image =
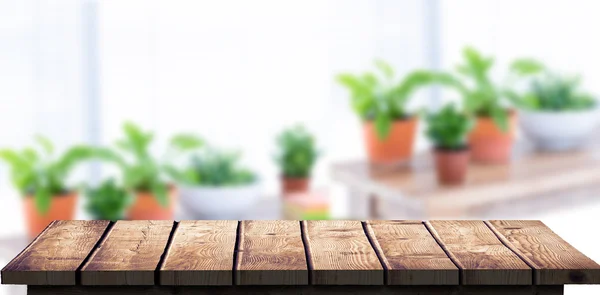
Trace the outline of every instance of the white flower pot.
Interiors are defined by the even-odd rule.
[[[249,185],[239,186],[216,187],[200,186],[180,186],[180,202],[183,210],[189,214],[191,218],[198,219],[240,219],[246,211],[250,210],[255,203],[261,198],[261,188],[258,182]]]
[[[520,125],[526,136],[530,138],[537,147],[543,150],[554,151],[562,151],[580,148],[584,145],[600,122],[600,108],[597,107],[593,109],[582,111],[573,111],[555,112],[541,111],[537,112],[531,111],[520,111]]]

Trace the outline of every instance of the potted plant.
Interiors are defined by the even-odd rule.
[[[442,184],[454,185],[464,183],[467,172],[469,157],[469,149],[467,143],[467,136],[473,125],[471,118],[466,114],[457,110],[453,104],[449,104],[436,113],[431,113],[426,116],[427,126],[426,135],[435,144],[434,155],[438,181]]]
[[[260,198],[261,192],[258,180],[255,174],[239,165],[240,154],[236,152],[220,151],[212,147],[208,147],[193,156],[179,179],[180,183],[181,203],[187,212],[193,214],[194,218],[203,219],[236,219]]]
[[[98,148],[96,152],[96,156],[116,164],[121,172],[124,187],[134,195],[134,202],[129,208],[126,215],[128,219],[137,220],[168,220],[173,219],[175,202],[177,195],[176,187],[170,183],[171,179],[179,176],[180,172],[175,168],[174,163],[180,155],[199,149],[202,145],[202,140],[193,135],[185,134],[176,135],[170,140],[165,157],[160,160],[151,154],[150,149],[155,134],[143,130],[134,123],[128,122],[123,125],[124,137],[116,142],[116,149]]]
[[[461,94],[466,111],[476,117],[476,122],[473,130],[469,136],[469,145],[471,149],[471,157],[474,161],[484,163],[505,163],[509,161],[511,156],[517,119],[516,112],[509,108],[509,101],[506,96],[505,88],[494,83],[489,76],[495,60],[491,57],[485,57],[473,48],[468,47],[463,50],[464,63],[457,66],[456,74],[446,73],[433,73],[430,82],[440,83],[453,88]],[[533,74],[540,70],[538,65],[528,60],[517,60],[512,65],[510,74],[514,76],[524,76]]]
[[[365,144],[369,159],[373,163],[391,163],[405,161],[412,155],[413,146],[418,118],[407,110],[407,104],[413,92],[420,86],[429,82],[429,77],[426,72],[418,71],[411,73],[398,82],[393,69],[386,63],[380,60],[375,62],[378,73],[367,72],[361,75],[342,74],[337,77],[338,82],[350,91],[352,105],[354,110],[363,122],[363,129]]]
[[[132,203],[132,198],[129,192],[123,187],[117,184],[117,182],[113,179],[109,179],[100,184],[98,187],[86,187],[85,194],[87,198],[86,210],[94,219],[101,220],[108,220],[115,221],[125,219],[125,212]]]
[[[579,90],[580,82],[579,77],[563,77],[545,70],[545,73],[532,80],[528,90],[523,94],[517,94],[511,91],[511,97],[515,105],[519,108],[521,128],[537,147],[543,150],[558,151],[568,150],[581,147],[597,127],[600,116],[597,101],[590,95]]]
[[[53,144],[47,138],[39,136],[35,139],[42,150],[30,147],[20,150],[0,149],[0,158],[10,166],[10,172],[12,183],[23,197],[25,218],[28,231],[30,237],[36,237],[52,220],[70,220],[74,217],[77,200],[77,192],[67,184],[67,180],[74,167],[79,163],[91,157],[91,149],[85,146],[76,146],[57,156],[55,153]]]
[[[276,142],[279,149],[275,160],[278,164],[281,172],[282,191],[284,195],[297,192],[304,192],[308,191],[311,173],[313,167],[318,157],[318,152],[315,146],[315,141],[313,135],[308,132],[303,126],[298,125],[287,129],[277,136]]]

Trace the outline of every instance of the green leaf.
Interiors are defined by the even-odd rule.
[[[123,126],[123,130],[125,134],[125,139],[121,141],[120,146],[126,150],[132,152],[135,157],[140,158],[148,157],[149,153],[148,149],[154,137],[153,133],[149,132],[145,132],[137,125],[131,122],[126,122]]]
[[[13,186],[18,189],[20,193],[24,194],[35,185],[35,181],[37,176],[37,159],[34,159],[30,152],[24,151],[22,153],[12,150],[4,149],[0,151],[0,159],[7,163],[10,167],[10,176]]]
[[[350,91],[352,100],[352,106],[355,112],[364,118],[368,116],[369,112],[375,107],[374,87],[372,84],[377,82],[372,81],[377,79],[371,76],[367,77],[367,76],[360,78],[351,74],[342,74],[337,76],[337,81],[344,86]]]
[[[38,143],[44,150],[46,153],[46,154],[50,155],[54,153],[54,146],[51,141],[47,138],[41,135],[37,135],[36,134],[35,139]]]
[[[22,153],[24,159],[28,161],[31,165],[35,165],[40,159],[40,157],[36,150],[32,148],[25,148]]]
[[[545,70],[545,66],[540,62],[536,60],[532,59],[517,59],[511,64],[510,69],[515,74],[522,76],[537,74]]]
[[[395,74],[393,68],[386,62],[380,59],[376,59],[374,63],[377,68],[382,72],[387,79],[393,79]]]
[[[165,173],[170,180],[178,182],[182,182],[188,184],[192,184],[197,182],[200,181],[196,178],[194,173],[190,173],[190,169],[186,170],[179,169],[175,167],[172,165],[164,165],[162,169],[166,172]]]
[[[170,141],[171,146],[181,151],[190,151],[195,150],[203,146],[204,143],[203,140],[196,136],[191,134],[178,134],[173,137]]]
[[[217,150],[212,147],[208,147],[201,152],[193,156],[189,165],[184,171],[186,179],[197,185],[204,186],[227,186],[246,185],[254,182],[256,178],[255,174],[243,168],[239,167],[240,152],[223,151]]]
[[[94,156],[94,149],[91,147],[83,145],[78,145],[72,147],[65,152],[57,161],[53,166],[55,172],[61,175],[65,175],[69,173],[74,167],[76,165],[84,161],[92,159]]]
[[[42,215],[46,215],[50,209],[51,202],[53,197],[50,192],[46,189],[41,187],[38,187],[36,191],[35,190],[34,200],[37,211]]]
[[[111,163],[115,164],[122,169],[127,169],[127,163],[125,159],[121,155],[115,151],[109,148],[99,147],[95,147],[91,149],[92,158]]]
[[[387,114],[379,114],[375,119],[375,125],[376,133],[378,137],[380,140],[384,140],[388,137],[391,130],[392,120]]]
[[[378,79],[376,75],[372,73],[365,73],[360,77],[362,78],[362,82],[366,87],[369,91],[374,91],[379,85],[380,84]]]
[[[458,110],[454,104],[448,104],[436,113],[427,114],[427,128],[425,133],[430,140],[435,143],[435,146],[439,148],[452,149],[462,148],[466,146],[466,138],[468,133],[472,128],[473,124],[470,116]]]
[[[512,104],[521,109],[534,110],[539,109],[540,105],[539,106],[539,101],[536,95],[529,93],[522,95],[517,94],[515,91],[508,89],[503,91],[502,95],[508,98],[508,99]]]
[[[508,123],[508,112],[504,109],[497,107],[490,109],[490,114],[494,123],[498,126],[500,130],[506,133],[506,131],[507,133],[509,128]]]
[[[169,203],[168,194],[168,188],[166,184],[155,181],[152,186],[151,190],[154,196],[162,207],[168,207]]]
[[[133,200],[132,196],[122,187],[118,185],[114,179],[110,179],[105,181],[99,186],[95,188],[86,188],[85,193],[87,200],[86,207],[86,211],[96,219],[103,220],[109,220],[114,221],[122,219],[126,210],[131,204]]]
[[[29,166],[28,162],[22,158],[21,157],[18,153],[12,150],[4,149],[0,151],[0,159],[1,159],[11,166],[12,169],[20,169],[25,168]]]
[[[286,129],[276,137],[276,141],[278,148],[278,153],[276,157],[276,160],[279,165],[283,175],[289,177],[308,177],[311,173],[313,167],[318,157],[318,153],[313,135],[306,130],[303,125],[297,125]]]
[[[531,105],[533,109],[537,109],[555,111],[582,110],[593,108],[596,104],[595,100],[589,95],[581,92],[579,88],[580,80],[579,76],[571,77],[566,77],[547,72],[544,76],[539,77],[531,83],[528,95],[523,97],[524,103]]]

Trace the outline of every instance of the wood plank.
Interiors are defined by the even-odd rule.
[[[134,286],[119,287],[85,286],[53,287],[32,286],[28,288],[28,295],[52,295],[56,294],[69,295],[104,295],[121,294],[184,295],[283,295],[287,294],[292,295],[300,294],[307,295],[395,295],[399,294],[406,295],[532,295],[563,295],[563,286],[328,286],[321,285],[317,286],[216,286],[210,287],[206,286],[198,287]]]
[[[102,236],[109,223],[108,221],[54,221],[22,252],[9,263],[2,271],[2,284],[50,285],[76,285],[76,271],[93,249]]]
[[[561,238],[540,221],[528,220],[514,220],[508,221],[495,220],[487,223],[491,229],[495,231],[503,242],[531,266],[534,270],[535,283],[541,285],[586,284],[600,284],[600,266]]]
[[[160,285],[231,285],[233,281],[233,264],[237,233],[238,221],[232,220],[220,220],[218,221],[181,221],[174,234],[171,245],[166,254],[164,263],[160,271]]]
[[[93,254],[81,271],[81,285],[154,285],[155,271],[164,252],[174,223],[170,221],[118,221],[111,230],[106,239]]]
[[[459,285],[459,270],[436,241],[421,221],[366,221],[365,226],[377,253],[385,267],[387,275],[386,284],[395,285]]]
[[[58,287],[54,286],[50,287],[32,286],[28,286],[27,291],[27,295],[53,295],[57,294],[64,295],[115,295],[113,294],[124,295],[132,294],[141,295],[172,295],[177,294],[174,287],[152,286],[78,286]]]
[[[435,221],[425,222],[428,228],[434,237],[444,249],[453,261],[461,270],[461,284],[466,285],[532,285],[532,272],[531,268],[499,240],[483,221],[464,221]]]
[[[303,234],[305,239],[311,274],[311,283],[317,285],[384,285],[384,275],[383,268],[375,252],[365,234],[360,221],[303,221]]]
[[[241,226],[238,256],[235,268],[236,285],[308,285],[308,270],[299,221],[283,220],[272,221],[264,220],[261,221],[242,221]]]

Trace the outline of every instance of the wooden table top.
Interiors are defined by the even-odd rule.
[[[364,161],[340,163],[333,166],[332,171],[333,178],[355,190],[391,200],[397,200],[401,198],[407,202],[426,202],[442,208],[449,207],[471,208],[501,202],[508,202],[541,196],[558,192],[565,192],[588,188],[600,188],[600,133],[585,149],[558,153],[536,151],[524,141],[515,148],[514,156],[510,164],[502,165],[491,165],[470,163],[466,183],[460,186],[445,186],[438,184],[431,152],[415,155],[410,162],[389,167],[373,166]]]
[[[504,220],[482,221],[318,221],[257,221],[119,221],[115,223],[104,221],[55,221],[2,270],[2,284],[42,285],[133,285],[192,286],[227,285],[539,285],[600,284],[600,266],[578,251],[554,233],[540,221],[508,221]]]

